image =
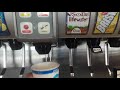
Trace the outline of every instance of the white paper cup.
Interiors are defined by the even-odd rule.
[[[35,64],[31,66],[33,77],[34,78],[59,78],[59,67],[60,65],[58,63],[54,62],[44,62],[36,64]]]

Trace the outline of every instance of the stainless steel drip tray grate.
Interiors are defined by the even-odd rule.
[[[3,78],[19,78],[20,72],[22,68],[18,68],[18,67],[17,68],[7,68],[5,74],[3,75]],[[69,67],[68,66],[65,66],[65,67],[64,66],[60,67],[60,78],[70,78],[70,76],[69,76]],[[25,67],[25,70],[23,75],[23,78],[27,78],[27,77],[25,77],[27,73],[28,74],[28,73],[31,73],[31,70],[30,67]],[[0,74],[2,72],[3,69],[0,69]],[[0,78],[2,78],[1,75]],[[63,68],[65,68],[63,69]],[[66,69],[64,70],[64,69]],[[66,71],[68,71],[66,72]]]
[[[73,78],[92,78],[90,76],[90,72],[87,66],[76,65],[75,67],[74,65],[74,69],[75,77]],[[102,67],[93,67],[94,73],[93,79],[94,78],[111,78],[108,74],[107,68],[104,66]],[[7,68],[7,69],[4,75],[3,74],[4,77],[2,78],[19,78],[20,72],[22,68]],[[61,65],[59,69],[60,71],[60,76],[58,77],[63,78],[71,78],[70,75],[69,65]],[[25,70],[22,78],[28,78],[24,76],[26,76],[26,74],[27,74],[31,72],[31,71],[30,67],[25,67]],[[2,69],[0,69],[0,74],[2,71]]]
[[[22,68],[7,68],[7,69],[4,75],[3,74],[3,78],[19,78],[20,72]],[[23,77],[24,78],[25,78],[25,74],[30,73],[28,72],[32,72],[31,71],[29,67],[26,67],[25,70]],[[0,74],[2,71],[2,69],[0,69]]]

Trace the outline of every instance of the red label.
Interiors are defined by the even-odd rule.
[[[31,30],[22,30],[22,33],[31,33]]]
[[[29,26],[28,25],[24,25],[24,29],[29,29]]]
[[[40,14],[42,15],[38,15],[41,16],[48,16],[48,14]]]
[[[109,14],[107,13],[109,12],[103,12],[100,14],[105,15]]]

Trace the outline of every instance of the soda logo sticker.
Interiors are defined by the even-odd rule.
[[[31,22],[21,22],[20,25],[21,33],[24,34],[32,34],[33,33],[33,29],[32,24]]]
[[[48,22],[39,22],[38,25],[38,30],[39,34],[49,34],[50,32],[50,23]]]
[[[116,15],[117,15],[117,12],[112,12],[105,14],[103,18],[97,27],[97,29],[101,31],[103,34],[105,32],[106,28],[108,28],[111,23]]]
[[[49,12],[37,12],[37,16],[40,17],[49,17]]]
[[[69,17],[70,16],[74,16],[72,17],[77,16],[88,16],[89,13],[85,12],[68,12]]]
[[[67,27],[66,25],[67,29],[66,27],[67,31],[66,29],[67,33],[68,34],[86,34],[88,30],[89,25],[90,13],[91,12],[67,12],[67,23],[66,21]]]
[[[0,12],[0,36],[10,36],[10,33],[8,29],[7,24],[5,19],[4,12]]]
[[[72,33],[81,33],[81,32],[80,28],[74,28],[72,31]]]
[[[103,12],[100,14],[104,15],[108,14],[108,12]]]
[[[113,33],[116,27],[119,15],[119,12],[98,12],[98,16],[96,25],[94,33]]]
[[[31,16],[31,12],[19,12],[19,16],[22,18],[30,18]]]

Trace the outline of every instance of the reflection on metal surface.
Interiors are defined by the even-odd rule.
[[[93,77],[94,75],[94,73],[90,73],[90,76]]]
[[[73,66],[73,49],[70,49],[69,52],[69,65],[72,66]]]
[[[8,68],[3,68],[1,74],[0,73],[0,78],[3,78],[5,73],[7,69]]]
[[[87,51],[87,62],[88,66],[92,66],[91,59],[91,53],[92,55],[91,50],[88,46],[89,45],[86,45]]]
[[[93,77],[94,73],[92,66],[88,66],[88,68],[90,72],[90,76]]]
[[[70,76],[73,77],[74,77],[74,73],[70,73]]]
[[[110,68],[107,67],[108,71],[110,76],[112,76],[112,72],[111,72]]]
[[[3,75],[0,75],[0,78],[3,78]]]
[[[108,46],[108,42],[105,42],[105,65],[108,66],[109,64],[109,59]]]
[[[70,76],[73,77],[74,77],[74,73],[73,64],[73,49],[69,49],[69,60],[70,72]]]
[[[7,60],[7,52],[6,48],[7,48],[5,44],[3,42],[3,48],[4,46],[3,53],[3,68],[4,68],[8,67],[6,66]]]
[[[19,78],[22,78],[25,70],[25,67],[23,67],[20,72]]]

